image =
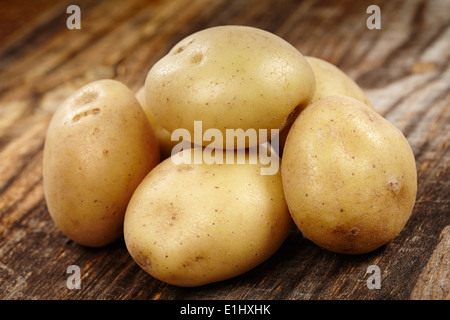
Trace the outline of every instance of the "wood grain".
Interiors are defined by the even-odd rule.
[[[450,280],[448,270],[449,253],[450,197],[450,90],[450,2],[437,0],[379,1],[250,0],[246,1],[204,0],[148,1],[66,1],[44,0],[31,7],[27,1],[0,2],[0,299],[281,299],[286,300],[309,299],[449,299]],[[225,24],[251,25],[270,31],[284,38],[306,55],[316,56],[334,63],[363,87],[378,112],[403,131],[415,153],[418,172],[417,201],[411,217],[402,233],[388,245],[368,254],[356,256],[339,255],[321,249],[307,240],[294,227],[280,250],[263,264],[243,275],[226,281],[197,288],[177,288],[153,279],[138,267],[129,255],[122,240],[103,248],[91,249],[80,246],[65,238],[57,229],[49,217],[43,195],[42,180],[42,153],[48,121],[58,105],[79,87],[95,79],[112,78],[123,82],[135,91],[141,86],[150,67],[176,43],[189,34],[207,27]],[[380,31],[366,29],[366,7],[375,3],[381,8],[382,22]],[[79,4],[82,14],[82,30],[68,30],[66,9],[69,4]],[[68,265],[79,265],[82,274],[81,289],[70,290],[66,285]],[[375,264],[381,269],[381,289],[369,290],[367,268]]]
[[[412,299],[439,300],[450,300],[450,288],[448,281],[450,278],[450,254],[447,252],[450,247],[450,226],[446,226],[440,236],[440,242],[435,248],[426,266],[423,270],[412,292],[411,297]]]

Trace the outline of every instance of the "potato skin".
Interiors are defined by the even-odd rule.
[[[354,80],[333,64],[325,60],[311,56],[305,56],[306,60],[311,67],[314,73],[316,85],[314,94],[309,104],[311,104],[324,97],[335,95],[340,95],[354,98],[362,102],[371,108],[375,110],[375,109],[365,93]],[[297,112],[292,114],[285,127],[281,130],[279,135],[280,155],[282,154],[285,142],[291,126],[293,122],[301,111],[302,110],[297,110]]]
[[[145,87],[143,86],[136,92],[136,97],[143,109],[149,121],[158,140],[159,145],[160,149],[160,157],[162,160],[168,158],[171,154],[173,147],[179,143],[178,141],[171,141],[171,133],[169,132],[160,125],[155,118],[148,107],[145,96]]]
[[[112,80],[99,80],[86,85],[68,98],[54,114],[48,128],[44,149],[43,162],[43,181],[45,197],[50,215],[59,229],[72,240],[82,245],[96,247],[107,245],[120,237],[123,231],[123,219],[127,204],[134,190],[145,176],[159,161],[159,152],[157,140],[144,113],[132,92],[120,82]]]
[[[184,128],[190,131],[193,137],[194,121],[201,119],[204,131],[212,128],[220,130],[225,138],[227,129],[274,129],[282,129],[290,113],[298,106],[305,107],[314,94],[315,80],[312,70],[301,53],[291,45],[276,35],[260,29],[244,26],[219,26],[200,31],[185,38],[172,48],[169,53],[157,62],[148,73],[145,84],[146,96],[150,110],[160,124],[170,132],[179,128]],[[212,147],[224,147],[222,144],[203,143]],[[234,147],[233,141],[228,141],[228,148]]]
[[[304,236],[325,249],[340,253],[358,254],[370,252],[394,239],[401,231],[409,218],[414,205],[417,189],[417,176],[414,155],[406,139],[400,131],[370,108],[353,98],[341,96],[330,96],[318,100],[303,111],[295,121],[287,137],[281,167],[284,190],[289,209],[294,221]]]
[[[321,98],[328,96],[339,95],[351,97],[357,99],[373,109],[375,109],[364,92],[355,81],[336,66],[325,60],[316,57],[306,56],[305,58],[311,67],[314,73],[316,81],[316,89],[313,97],[311,103],[315,102]]]
[[[147,273],[160,280],[173,285],[187,287],[198,286],[227,279],[243,273],[253,268],[271,256],[281,245],[287,236],[293,224],[284,199],[280,172],[276,175],[260,175],[260,165],[240,164],[174,164],[170,157],[159,164],[141,183],[132,197],[125,216],[124,229],[125,242],[130,255]]]

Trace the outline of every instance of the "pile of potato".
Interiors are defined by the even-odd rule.
[[[415,202],[417,181],[414,154],[402,133],[376,112],[364,93],[353,80],[332,64],[314,57],[306,57],[280,37],[259,29],[241,26],[220,26],[194,33],[181,41],[152,67],[141,90],[136,95],[123,84],[114,80],[99,80],[82,87],[56,111],[49,126],[44,149],[43,181],[48,210],[57,227],[69,238],[82,245],[94,247],[104,246],[123,236],[129,253],[138,264],[153,277],[177,286],[197,286],[230,278],[250,270],[270,257],[282,244],[295,224],[304,236],[325,249],[344,254],[358,254],[370,252],[393,240],[405,226]],[[175,163],[169,155],[178,141],[171,141],[171,132],[184,127],[194,136],[194,121],[202,121],[202,130],[215,129],[225,135],[226,129],[279,129],[279,136],[259,137],[258,143],[279,140],[280,169],[275,174],[263,175],[260,169],[266,164],[250,162],[248,152],[246,163]],[[218,150],[231,149],[233,141],[223,140],[213,146]],[[211,146],[212,141],[206,141],[201,149]]]

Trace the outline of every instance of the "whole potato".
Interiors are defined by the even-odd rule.
[[[302,54],[286,41],[271,33],[256,28],[244,26],[220,26],[206,29],[193,34],[182,40],[171,49],[169,53],[157,62],[148,73],[145,84],[147,102],[151,112],[162,126],[170,132],[180,128],[188,129],[194,136],[194,120],[202,121],[202,130],[219,129],[224,138],[222,142],[201,141],[204,146],[236,148],[235,137],[226,139],[226,129],[243,129],[235,134],[238,139],[244,139],[247,129],[255,129],[258,134],[260,129],[282,129],[288,117],[295,108],[305,106],[313,96],[315,85],[314,74]],[[266,142],[260,135],[258,143]],[[254,146],[250,142],[246,141],[246,146]]]
[[[162,127],[155,118],[150,111],[146,103],[144,86],[142,86],[136,94],[136,97],[140,103],[149,121],[158,140],[160,149],[160,155],[161,159],[165,159],[170,156],[173,148],[179,141],[171,141],[171,133]]]
[[[287,137],[281,166],[283,186],[287,203],[294,221],[304,236],[320,246],[337,253],[357,254],[369,252],[391,241],[400,233],[410,216],[414,205],[417,188],[417,176],[414,155],[406,139],[401,132],[389,122],[363,103],[353,98],[341,96],[329,96],[321,99],[306,108],[295,121]]]
[[[364,92],[356,82],[336,66],[329,62],[319,58],[310,56],[306,56],[305,58],[313,70],[316,82],[316,89],[311,102],[312,103],[324,97],[334,95],[341,95],[354,98],[362,102],[373,109],[373,106]]]
[[[315,76],[316,86],[314,95],[310,103],[313,103],[321,98],[333,95],[341,95],[354,98],[362,102],[371,108],[375,109],[362,89],[358,85],[357,83],[341,70],[337,67],[329,62],[319,58],[310,56],[305,56],[305,58],[313,70]],[[280,155],[282,154],[287,136],[291,126],[301,110],[296,110],[297,112],[292,114],[285,127],[281,130],[279,135]]]
[[[125,242],[130,255],[147,273],[160,280],[176,286],[198,286],[227,279],[243,273],[255,267],[271,256],[281,245],[287,236],[293,224],[284,199],[280,173],[273,175],[260,175],[261,164],[221,164],[175,164],[169,157],[151,171],[138,187],[130,202],[125,216],[124,229]]]
[[[158,142],[144,113],[134,95],[125,85],[113,80],[99,80],[86,85],[71,96],[55,112],[50,123],[45,142],[43,158],[43,184],[48,210],[57,227],[68,237],[74,241],[85,246],[98,247],[111,243],[122,235],[124,214],[130,198],[135,189],[145,176],[159,161]]]

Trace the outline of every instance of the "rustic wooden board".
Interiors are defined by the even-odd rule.
[[[46,0],[32,2],[0,2],[0,299],[243,299],[369,299],[450,299],[450,213],[450,152],[450,68],[450,0],[374,1],[321,1],[269,0],[227,1],[223,0],[129,1],[67,1]],[[410,143],[416,157],[418,173],[417,201],[411,217],[402,233],[391,243],[371,253],[357,256],[340,255],[323,250],[308,241],[294,228],[284,244],[276,254],[257,268],[230,280],[197,288],[177,288],[154,279],[139,268],[129,255],[122,240],[100,249],[85,248],[70,241],[57,230],[47,212],[42,185],[42,150],[49,118],[60,103],[80,86],[95,79],[112,78],[122,81],[135,91],[141,86],[150,67],[177,42],[188,34],[207,27],[224,24],[238,24],[255,26],[278,34],[299,49],[303,54],[316,56],[334,63],[359,83],[367,93],[377,111],[402,130]],[[81,7],[81,30],[66,29],[66,9],[72,3]],[[376,3],[381,9],[381,29],[368,30],[366,7]],[[75,264],[81,268],[81,289],[68,289],[67,267]],[[369,289],[367,283],[371,274],[366,271],[370,265],[379,266],[381,273],[381,289]]]

